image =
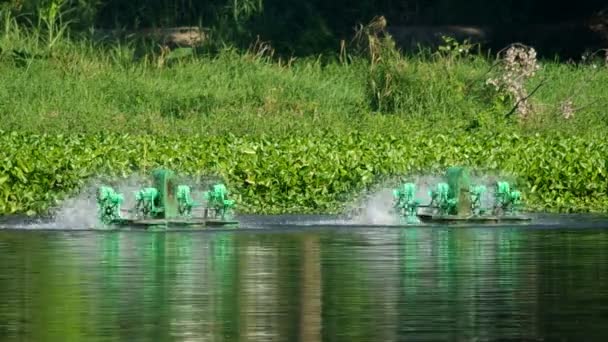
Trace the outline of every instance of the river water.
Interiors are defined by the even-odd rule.
[[[168,232],[14,229],[0,229],[0,341],[387,341],[504,340],[604,340],[608,333],[608,219],[586,223],[574,218],[570,223],[533,226],[419,227],[413,228],[316,225],[297,227],[279,223],[257,224],[256,229]]]

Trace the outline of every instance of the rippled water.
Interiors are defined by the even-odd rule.
[[[303,229],[281,228],[231,231],[163,232],[120,232],[40,230],[0,230],[0,341],[49,341],[145,340],[162,341],[401,341],[480,340],[603,340],[608,334],[608,220],[583,227],[446,227],[411,228],[361,227],[326,227],[319,225]]]

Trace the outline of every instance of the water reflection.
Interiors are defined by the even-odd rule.
[[[336,340],[355,341],[372,340],[533,339],[563,337],[588,340],[605,332],[604,324],[608,313],[608,232],[600,230],[459,229],[433,229],[413,228],[337,231],[250,233],[220,232],[210,233],[80,232],[76,233],[0,232],[0,339],[5,340],[61,341],[99,339],[117,340],[194,341],[307,341]]]
[[[431,335],[437,339],[471,338],[475,337],[483,339],[499,336],[522,336],[535,337],[534,332],[529,325],[530,321],[525,315],[526,309],[517,305],[523,304],[528,300],[519,301],[514,298],[516,292],[536,294],[515,286],[514,279],[522,276],[522,271],[512,267],[529,265],[536,262],[534,259],[520,260],[521,254],[513,253],[499,247],[506,241],[516,241],[519,234],[528,234],[529,232],[513,230],[434,230],[414,229],[401,232],[402,251],[401,278],[402,296],[398,299],[402,324],[399,328],[402,334],[410,333],[414,336]]]

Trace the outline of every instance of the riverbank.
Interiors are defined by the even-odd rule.
[[[217,50],[157,50],[129,42],[99,43],[87,38],[71,39],[63,37],[53,41],[9,23],[0,35],[0,129],[2,133],[0,154],[6,162],[0,174],[0,213],[42,213],[83,188],[93,177],[122,176],[164,165],[188,174],[215,173],[221,175],[238,196],[242,213],[335,212],[381,178],[405,174],[428,174],[456,164],[516,175],[532,209],[559,211],[606,211],[608,207],[606,117],[608,69],[599,55],[580,65],[536,60],[533,50],[516,46],[496,60],[473,54],[473,47],[448,40],[440,52],[407,57],[393,48],[390,40],[368,34],[361,45],[352,44],[335,56],[286,60],[274,58],[270,45],[258,44],[247,52],[228,48]]]

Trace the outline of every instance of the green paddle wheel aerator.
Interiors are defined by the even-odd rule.
[[[173,170],[157,169],[152,172],[153,187],[144,187],[135,193],[135,205],[130,209],[125,210],[121,208],[124,202],[124,196],[108,186],[101,186],[97,191],[98,218],[102,225],[137,226],[183,226],[238,225],[237,221],[233,220],[233,210],[235,206],[235,201],[229,198],[229,192],[224,184],[220,183],[213,184],[208,191],[204,191],[201,196],[202,202],[195,202],[192,196],[192,191],[190,186],[177,183],[177,179]],[[193,210],[201,208],[199,216],[193,215]],[[126,212],[127,216],[122,215]]]
[[[394,200],[394,208],[406,224],[417,224],[422,221],[441,222],[457,221],[472,222],[526,221],[530,220],[528,216],[521,215],[520,211],[523,205],[521,193],[512,189],[510,184],[502,180],[495,183],[494,200],[491,208],[483,207],[482,196],[488,191],[484,185],[475,185],[471,183],[468,170],[462,167],[451,167],[446,171],[445,181],[439,183],[429,191],[430,201],[429,205],[422,205],[420,200],[416,198],[416,185],[412,183],[405,183],[393,190]]]

